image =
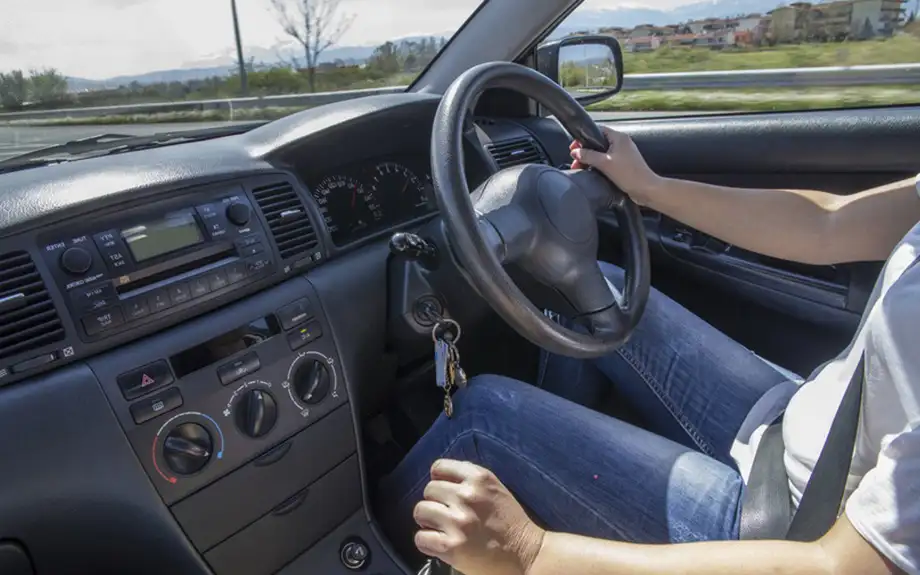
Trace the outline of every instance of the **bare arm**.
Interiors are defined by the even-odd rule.
[[[414,516],[421,529],[415,536],[416,546],[425,554],[438,557],[467,575],[758,575],[886,575],[901,572],[861,536],[844,514],[825,537],[813,543],[778,541],[728,541],[664,545],[632,544],[554,532],[546,532],[533,523],[510,492],[490,471],[468,462],[440,459],[431,468],[431,480],[424,490],[424,499],[415,507]]]
[[[920,204],[913,178],[846,196],[839,196],[822,191],[771,189],[739,189],[661,177],[645,196],[648,206],[692,227],[738,247],[777,258],[811,264],[832,264],[844,262],[885,260],[898,242],[920,218]]]
[[[913,178],[846,196],[811,190],[753,189],[734,188],[660,177],[650,170],[630,137],[612,130],[604,129],[612,147],[606,154],[581,149],[574,143],[572,153],[578,164],[595,166],[636,201],[696,229],[739,247],[773,257],[810,264],[830,264],[854,261],[885,260],[902,236],[920,219],[920,202]]]
[[[745,541],[715,542],[654,546],[612,542],[559,533],[546,533],[542,547],[527,575],[562,575],[568,573],[583,575],[661,575],[666,574],[699,575],[850,575],[867,575],[897,573],[897,569],[864,540],[844,516],[824,538],[815,543],[799,543],[783,541]]]

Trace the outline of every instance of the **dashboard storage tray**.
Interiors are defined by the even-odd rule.
[[[357,456],[353,455],[320,479],[274,508],[271,512],[205,554],[205,558],[217,575],[266,575],[277,572],[362,507],[360,477]]]

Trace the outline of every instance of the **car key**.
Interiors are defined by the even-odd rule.
[[[461,332],[459,324],[453,320],[443,319],[432,328],[432,335],[435,351],[435,361],[436,383],[444,392],[443,411],[449,419],[453,414],[453,404],[451,394],[458,379],[462,380],[462,386],[466,381],[466,376],[459,367],[459,355],[455,345],[460,336]]]

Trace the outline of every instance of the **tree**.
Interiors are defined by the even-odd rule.
[[[316,90],[316,70],[319,58],[325,50],[336,44],[354,21],[355,16],[338,14],[341,0],[271,0],[284,33],[292,38],[302,47],[304,55],[304,66],[307,70],[309,87],[312,92]]]
[[[397,45],[389,41],[377,47],[368,61],[368,66],[376,69],[386,74],[395,74],[401,70]]]
[[[875,31],[869,19],[870,18],[866,18],[863,24],[863,26],[857,38],[861,40],[866,40],[870,39],[875,36]]]
[[[20,108],[27,102],[29,95],[29,81],[21,70],[14,70],[9,73],[0,73],[0,107],[11,109],[16,109]]]
[[[62,102],[67,99],[67,79],[54,68],[42,70],[30,70],[31,97],[37,104],[53,104]]]

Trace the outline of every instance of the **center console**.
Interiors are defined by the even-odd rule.
[[[180,526],[217,575],[276,573],[287,565],[290,574],[295,559],[323,540],[323,548],[335,549],[333,562],[346,572],[373,564],[385,567],[373,572],[395,572],[384,553],[371,551],[378,545],[361,519],[362,495],[354,425],[340,361],[316,292],[305,278],[296,278],[257,295],[89,361],[140,462]],[[354,562],[347,568],[346,555]]]

